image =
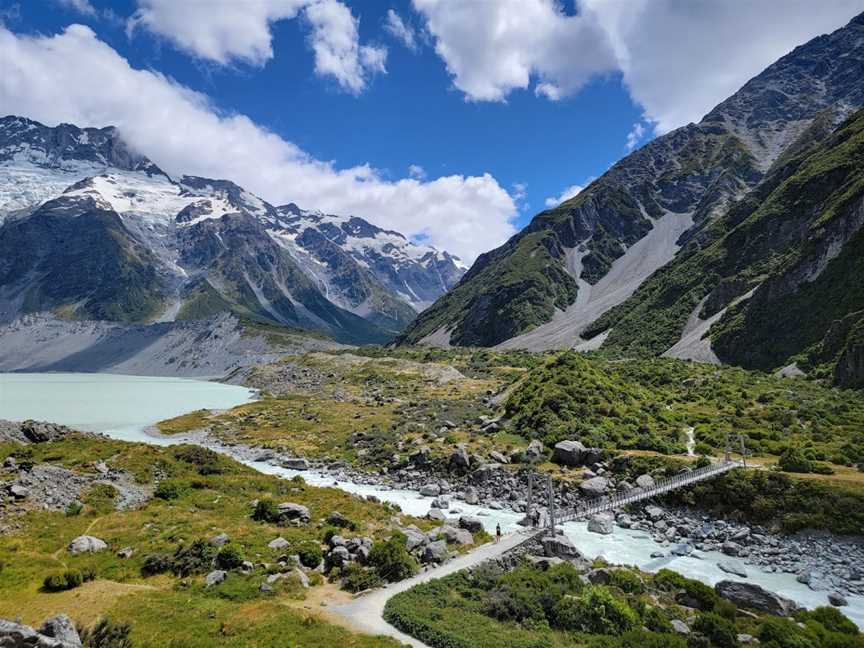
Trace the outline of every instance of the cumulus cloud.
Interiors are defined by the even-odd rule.
[[[435,43],[435,51],[443,59],[456,87],[470,100],[501,101],[514,89],[527,89],[536,80],[535,93],[554,99],[575,92],[594,74],[615,69],[616,62],[613,49],[604,31],[596,23],[593,15],[566,15],[556,0],[496,0],[492,2],[451,2],[447,0],[413,0],[413,6],[423,17]]]
[[[778,58],[817,35],[839,28],[864,9],[864,0],[835,0],[816,4],[810,0],[785,0],[780,11],[776,0],[755,0],[733,4],[718,2],[682,2],[678,0],[631,0],[622,3],[605,0],[576,0],[578,12],[569,15],[559,0],[497,0],[493,2],[450,2],[446,0],[412,0],[435,43],[435,50],[452,76],[454,85],[471,101],[502,101],[514,90],[533,88],[534,94],[555,101],[575,92],[590,78],[613,71],[621,73],[628,91],[659,133],[700,119],[713,107]]]
[[[626,147],[628,152],[633,151],[645,135],[645,126],[642,120],[634,123],[630,132],[628,133],[626,141]]]
[[[25,115],[51,125],[66,121],[82,125],[117,125],[131,146],[146,154],[170,174],[184,173],[232,180],[278,205],[289,201],[335,213],[359,215],[385,228],[398,230],[411,237],[424,236],[431,243],[471,261],[479,253],[500,244],[515,232],[511,219],[517,215],[511,195],[489,174],[471,177],[452,175],[425,182],[412,177],[390,182],[368,164],[342,169],[334,163],[315,159],[301,149],[240,114],[226,114],[216,109],[207,96],[192,90],[155,71],[136,69],[87,27],[75,24],[56,36],[19,36],[0,25],[0,103],[5,113]]]
[[[252,2],[238,2],[234,0],[187,0],[138,0],[138,9],[127,23],[127,33],[131,35],[137,29],[145,29],[168,40],[179,49],[197,57],[224,65],[237,61],[260,67],[274,56],[271,23],[296,17],[302,13],[312,29],[308,40],[314,55],[317,75],[334,78],[342,88],[354,94],[362,92],[372,75],[385,72],[386,48],[359,44],[358,18],[353,16],[349,7],[337,0],[256,0]],[[87,0],[62,0],[66,2],[87,2]]]
[[[553,208],[579,194],[585,187],[584,185],[571,185],[563,190],[559,196],[546,198],[545,202],[546,208]]]
[[[79,13],[85,16],[92,17],[96,16],[97,12],[94,6],[87,0],[55,0],[56,3],[68,9]]]
[[[417,179],[422,180],[426,178],[426,171],[422,166],[414,164],[410,164],[409,167],[409,176]]]
[[[409,25],[405,23],[399,14],[392,9],[389,9],[386,16],[384,27],[387,32],[411,51],[416,51],[419,49],[418,40],[414,29]]]

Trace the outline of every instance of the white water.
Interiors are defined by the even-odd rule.
[[[694,433],[695,431],[694,427],[690,426],[686,429],[687,440],[686,447],[688,456],[695,456],[695,445],[696,445]]]
[[[92,374],[0,374],[0,419],[21,420],[29,418],[60,423],[130,441],[165,444],[177,442],[182,439],[156,438],[145,430],[157,421],[201,408],[223,409],[252,400],[255,393],[245,388],[183,379],[134,377]],[[827,592],[815,592],[795,580],[794,574],[770,574],[748,565],[749,579],[744,579],[722,572],[716,563],[726,557],[718,553],[700,553],[700,558],[671,556],[660,559],[649,559],[651,552],[670,550],[655,542],[643,532],[616,528],[612,536],[589,533],[585,522],[563,524],[563,530],[583,554],[591,558],[602,556],[612,563],[635,565],[647,571],[655,571],[665,567],[710,584],[723,580],[741,580],[753,582],[810,608],[827,604]],[[334,481],[333,477],[313,471],[297,471],[259,462],[243,462],[261,472],[289,478],[300,474],[310,485],[335,487],[362,496],[373,496],[401,507],[404,514],[423,516],[429,511],[431,498],[421,496],[415,491],[390,489],[386,487]],[[517,530],[521,514],[466,504],[458,500],[451,500],[451,507],[479,518],[490,533],[498,523],[505,533]],[[849,604],[842,611],[864,629],[864,597],[849,596]]]

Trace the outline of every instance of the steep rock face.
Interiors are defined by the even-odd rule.
[[[759,183],[784,150],[798,140],[818,115],[829,108],[832,125],[838,124],[856,108],[864,105],[864,18],[859,16],[843,29],[815,39],[782,58],[709,113],[699,124],[691,124],[658,138],[619,162],[578,196],[535,217],[530,225],[500,248],[480,257],[458,286],[421,315],[399,340],[412,344],[446,330],[450,344],[492,346],[546,322],[577,299],[579,281],[595,285],[632,244],[644,237],[654,226],[654,220],[668,213],[693,218],[694,225],[679,240],[700,245],[718,217]],[[568,267],[569,250],[580,250],[581,266]],[[574,331],[575,342],[582,331]]]

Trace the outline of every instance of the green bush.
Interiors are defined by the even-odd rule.
[[[859,630],[855,623],[853,622],[834,607],[826,606],[822,606],[809,611],[805,611],[801,613],[801,620],[806,620],[811,619],[820,623],[823,627],[829,631],[855,636],[859,635]]]
[[[274,523],[278,522],[280,515],[277,504],[271,499],[264,498],[258,501],[252,513],[252,519],[261,522],[265,522]]]
[[[640,577],[632,571],[625,569],[616,569],[611,572],[610,577],[609,585],[615,587],[628,594],[638,594],[644,592],[644,585]]]
[[[564,630],[576,632],[588,632],[594,634],[603,634],[618,635],[637,627],[638,621],[636,613],[623,601],[614,597],[609,590],[601,586],[589,586],[578,596],[567,596],[561,599],[553,612],[552,625]]]
[[[94,580],[96,576],[95,570],[91,568],[87,568],[83,570],[71,569],[61,573],[57,573],[46,576],[43,582],[43,590],[50,592],[56,592],[68,590],[79,587],[82,583]]]
[[[181,546],[176,550],[171,563],[171,569],[174,574],[179,577],[186,577],[195,574],[204,573],[210,569],[212,565],[215,551],[205,540],[198,539],[188,546]]]
[[[713,588],[699,581],[687,578],[677,573],[667,569],[662,569],[654,576],[654,583],[659,589],[671,592],[683,591],[687,598],[691,599],[701,611],[712,611],[719,599]]]
[[[229,544],[222,547],[217,553],[215,561],[216,566],[224,570],[230,570],[240,568],[245,560],[239,549],[233,545]]]
[[[702,454],[697,460],[695,464],[695,469],[706,467],[711,465],[711,461],[709,457]]]
[[[307,568],[314,569],[320,564],[323,559],[323,553],[319,544],[313,541],[305,541],[296,548],[296,552],[299,557],[301,564]]]
[[[643,614],[643,623],[651,632],[666,633],[672,633],[674,629],[670,621],[662,609],[655,607],[648,607]]]
[[[102,618],[95,625],[89,628],[79,629],[79,634],[83,648],[133,648],[133,644],[130,638],[131,626],[127,623],[120,623],[114,622],[106,618]]]
[[[374,543],[369,553],[368,564],[374,568],[380,578],[389,582],[395,582],[403,580],[415,574],[419,567],[417,561],[406,549],[406,537],[402,534],[397,532],[387,540]]]
[[[178,482],[174,480],[166,479],[159,483],[154,493],[155,497],[168,501],[178,499],[181,495],[183,491],[182,485]]]
[[[703,613],[697,617],[693,627],[695,631],[708,637],[712,644],[720,648],[733,648],[738,644],[736,630],[734,624],[728,620],[714,613]]]
[[[77,501],[72,501],[67,507],[64,514],[68,517],[73,517],[79,515],[83,509],[83,505]]]
[[[183,445],[177,447],[174,451],[174,455],[177,459],[189,464],[197,466],[198,473],[202,475],[221,474],[222,470],[219,456],[216,452],[198,445]]]
[[[342,587],[348,591],[355,593],[378,587],[382,584],[382,578],[373,570],[364,568],[356,562],[349,562],[341,569]]]
[[[163,553],[153,553],[145,556],[141,569],[142,576],[147,577],[167,572],[172,570],[172,557]]]
[[[808,637],[804,630],[800,628],[793,622],[787,619],[775,617],[763,617],[758,633],[758,639],[764,644],[770,644],[784,648],[818,648],[814,642]]]

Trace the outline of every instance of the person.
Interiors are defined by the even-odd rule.
[[[500,540],[502,533],[501,535],[501,530],[500,523],[496,525],[496,538],[495,542],[498,543]]]

